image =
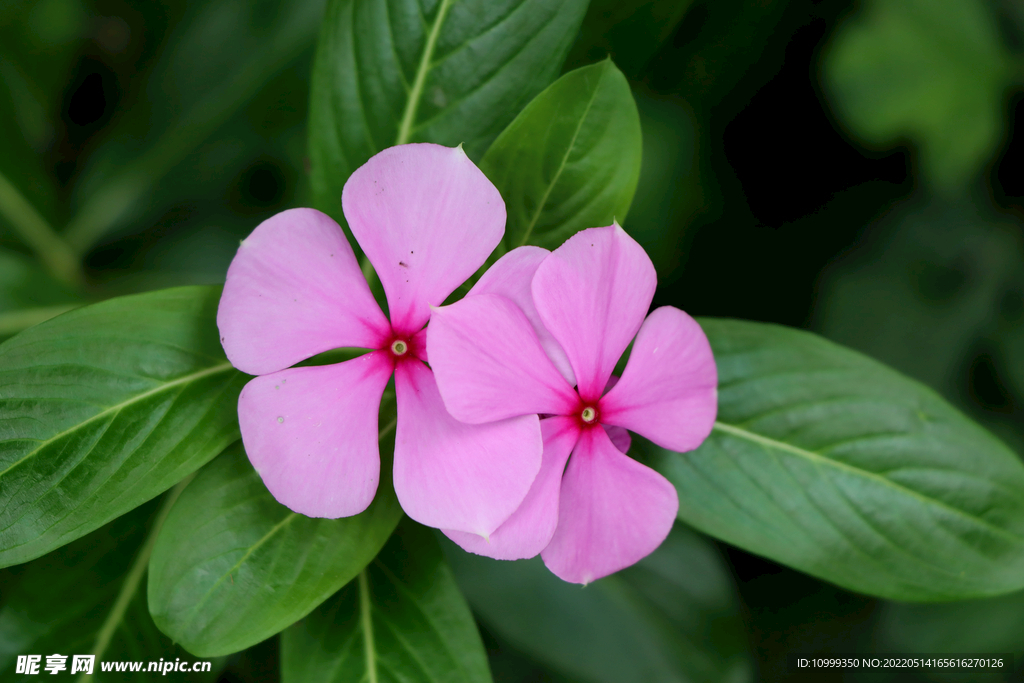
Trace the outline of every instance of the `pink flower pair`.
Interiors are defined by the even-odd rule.
[[[675,490],[663,477],[626,456],[629,428],[674,451],[694,449],[709,433],[716,413],[716,372],[710,349],[697,323],[676,308],[660,308],[643,321],[655,288],[654,268],[643,250],[618,225],[582,231],[552,253],[531,246],[514,250],[497,262],[460,303],[432,310],[483,263],[503,235],[505,210],[498,192],[460,150],[421,143],[384,150],[353,174],[343,190],[342,206],[353,233],[380,277],[391,313],[390,322],[377,307],[341,229],[326,215],[307,209],[288,210],[264,222],[243,243],[230,268],[217,319],[225,349],[235,367],[258,376],[244,388],[238,405],[242,435],[250,459],[277,500],[309,516],[337,517],[357,514],[372,502],[379,476],[377,411],[386,384],[394,372],[398,411],[393,482],[403,509],[416,521],[442,529],[465,549],[505,560],[542,554],[550,569],[565,580],[585,583],[625,567],[654,550],[669,532],[678,506]],[[356,346],[371,352],[338,365],[291,368],[295,363],[328,349]],[[635,334],[638,339],[617,385],[611,371]]]

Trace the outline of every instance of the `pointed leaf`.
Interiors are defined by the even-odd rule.
[[[114,299],[76,310],[32,328],[0,344],[0,566],[25,562],[86,534],[166,490],[239,438],[235,401],[245,378],[228,363],[219,344],[215,320],[220,287],[188,287]]]
[[[428,529],[406,519],[372,563],[352,582],[300,622],[281,634],[282,683],[358,683],[362,681],[436,683],[489,683],[491,679],[483,646],[471,614],[458,589],[436,540]]]
[[[309,146],[313,187],[318,207],[340,220],[340,198],[345,179],[371,156],[386,147],[409,142],[433,142],[453,147],[463,142],[468,155],[475,160],[530,99],[554,79],[579,28],[588,3],[583,0],[438,0],[403,0],[386,3],[362,3],[351,0],[329,0],[314,66],[311,100]]]
[[[678,523],[660,548],[634,566],[581,588],[564,582],[550,573],[539,559],[514,562],[498,562],[464,552],[449,543],[445,547],[459,583],[471,605],[488,627],[522,652],[582,683],[619,683],[623,681],[705,682],[740,683],[753,678],[731,577],[712,544]]]
[[[677,454],[652,447],[652,464],[678,487],[681,519],[711,535],[852,590],[894,599],[921,601],[961,599],[1006,593],[1024,587],[1024,466],[1009,449],[930,390],[871,359],[806,332],[751,322],[701,319],[713,348],[719,372],[719,420],[708,440],[694,452]]]
[[[481,160],[481,167],[503,195],[508,213],[504,244],[508,250],[528,243],[553,249],[580,230],[624,221],[639,180],[642,146],[639,114],[627,81],[610,59],[567,73],[535,98],[500,135]]]
[[[231,653],[258,643],[298,620],[355,577],[380,550],[402,515],[390,481],[393,436],[387,440],[376,499],[363,514],[341,519],[313,519],[292,511],[275,501],[252,466],[239,442],[201,471],[183,493],[170,514],[159,537],[151,559],[148,592],[150,609],[158,628],[195,655],[207,657]]]

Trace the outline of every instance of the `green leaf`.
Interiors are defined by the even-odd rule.
[[[609,59],[566,74],[535,98],[500,135],[481,160],[481,167],[501,193],[506,203],[507,225],[504,239],[507,250],[529,243],[553,249],[580,229],[610,225],[614,219],[624,221],[639,180],[642,145],[639,115],[626,79]]]
[[[23,332],[0,345],[0,566],[25,562],[84,535],[168,489],[239,438],[235,401],[246,377],[232,368],[220,347],[215,320],[220,287],[189,287],[118,298],[72,311]]]
[[[680,518],[708,534],[852,590],[899,600],[936,601],[995,595],[1024,587],[1024,466],[1002,443],[946,403],[930,389],[862,355],[805,332],[772,325],[704,318],[700,322],[711,342],[719,372],[719,416],[710,438],[697,450],[681,455],[652,447],[652,464],[675,484],[680,496]]]
[[[525,105],[555,78],[580,25],[588,3],[584,0],[435,0],[405,0],[389,3],[361,3],[354,0],[329,0],[315,59],[312,87],[309,138],[311,178],[318,207],[341,220],[340,199],[342,188],[348,176],[374,154],[389,146],[411,142],[431,142],[452,146],[463,143],[470,157],[476,159]]]
[[[374,561],[354,581],[298,623],[281,634],[282,683],[359,683],[363,681],[415,681],[419,683],[489,683],[491,678],[484,649],[474,621],[431,531],[408,520],[402,523]]]
[[[264,640],[301,618],[351,580],[372,560],[397,524],[402,514],[390,481],[390,455],[394,440],[382,444],[381,480],[374,503],[360,515],[339,519],[312,519],[288,509],[275,500],[249,462],[240,443],[201,471],[180,497],[160,535],[151,560],[148,595],[153,618],[162,631],[197,656],[213,656],[232,653]]]
[[[1002,47],[993,12],[981,0],[875,0],[839,28],[824,58],[825,87],[836,114],[852,133],[870,146],[891,147],[907,136],[920,146],[923,171],[940,189],[955,190],[973,179],[994,153],[1004,131],[1004,92],[1015,79],[1010,58]]]
[[[694,0],[592,0],[581,27],[580,35],[566,60],[567,66],[576,67],[611,56],[631,78],[640,76],[647,65],[662,45],[672,34]]]
[[[731,578],[712,544],[679,524],[657,551],[632,567],[582,588],[562,581],[546,570],[540,558],[517,562],[498,562],[463,552],[450,543],[445,546],[456,577],[468,600],[487,626],[524,653],[582,683],[619,683],[623,681],[706,682],[740,683],[753,678]]]
[[[147,672],[113,675],[101,674],[101,661],[143,661],[145,666],[159,660],[192,659],[157,630],[149,615],[142,582],[154,532],[175,495],[176,489],[158,506],[153,502],[142,506],[84,537],[27,565],[0,612],[0,671],[13,675],[16,657],[25,654],[43,654],[41,673],[47,654],[59,653],[67,656],[65,676],[71,673],[73,654],[95,654],[94,680],[150,680],[154,674]],[[190,674],[189,680],[214,680],[217,674],[212,670],[205,674]],[[38,677],[27,675],[16,680],[32,680]]]

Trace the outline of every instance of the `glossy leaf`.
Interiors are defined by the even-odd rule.
[[[491,678],[483,645],[468,606],[460,593],[436,540],[428,529],[406,519],[375,559],[355,580],[298,623],[281,634],[282,683],[358,683],[362,681],[436,683],[488,683]]]
[[[506,203],[507,219],[505,242],[507,250],[529,243],[553,249],[578,230],[624,221],[639,179],[642,145],[639,115],[626,79],[609,59],[566,74],[535,98],[494,142],[481,161],[481,167],[501,193]]]
[[[0,344],[0,566],[25,562],[82,536],[166,490],[239,438],[235,401],[245,378],[226,362],[214,322],[220,287],[188,287],[119,298],[76,310],[32,328]]]
[[[862,355],[805,332],[777,326],[738,321],[702,319],[701,323],[711,342],[719,372],[719,417],[711,437],[696,451],[678,454],[654,448],[653,464],[678,487],[681,519],[707,533],[849,589],[908,602],[962,599],[1010,592],[1024,586],[1024,465],[1002,443],[946,403],[930,389]]]
[[[927,177],[943,189],[957,189],[975,176],[995,151],[1003,132],[1004,92],[1014,79],[1014,70],[1001,42],[994,11],[982,0],[875,0],[839,28],[824,59],[825,86],[839,119],[870,146],[889,147],[908,136],[921,147],[922,167]]]
[[[477,160],[490,143],[536,94],[554,79],[579,28],[588,3],[584,0],[436,0],[362,3],[351,0],[329,0],[314,65],[309,136],[312,182],[318,207],[341,220],[340,197],[345,179],[371,156],[385,147],[410,142],[431,142],[452,146],[463,143],[470,157]]]
[[[102,661],[142,661],[144,666],[162,659],[174,662],[176,658],[191,662],[192,658],[158,631],[150,618],[145,596],[144,583],[147,538],[159,520],[158,503],[153,501],[119,518],[98,530],[26,565],[0,610],[0,668],[5,680],[35,680],[39,675],[14,675],[17,655],[43,654],[39,673],[45,675],[46,655],[56,653],[67,655],[65,677],[72,671],[72,654],[92,654],[96,657],[93,680],[143,681],[152,679],[152,672],[101,674]],[[216,670],[206,673],[189,673],[189,680],[216,680]]]
[[[679,524],[657,551],[632,567],[583,587],[563,582],[548,571],[539,558],[516,562],[498,562],[464,552],[448,542],[445,547],[457,579],[472,607],[489,628],[525,654],[581,683],[618,683],[622,681],[707,682],[739,683],[753,679],[731,578],[713,545]]]
[[[375,500],[365,512],[353,517],[332,520],[308,518],[277,503],[249,462],[240,443],[202,470],[186,489],[171,512],[160,535],[151,560],[148,592],[151,615],[162,631],[197,656],[207,657],[235,652],[262,641],[300,619],[351,580],[372,560],[397,524],[402,514],[390,481],[390,456],[382,461],[381,480]],[[388,444],[381,449],[388,455],[393,447],[393,429]]]

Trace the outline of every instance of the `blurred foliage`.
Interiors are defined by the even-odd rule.
[[[944,192],[959,192],[976,175],[995,150],[1003,133],[1003,93],[1019,76],[999,38],[995,16],[982,0],[873,0],[840,27],[825,58],[826,89],[842,121],[868,145],[886,148],[904,136],[920,147],[923,176]]]
[[[640,178],[627,226],[650,252],[661,282],[655,304],[677,304],[693,314],[740,317],[810,327],[919,379],[1001,436],[1019,454],[1024,446],[1024,174],[1024,137],[1019,134],[1024,9],[1015,0],[593,0],[563,72],[612,56],[629,81],[640,115],[644,146]],[[83,301],[166,286],[220,281],[240,239],[263,219],[286,207],[312,204],[305,159],[310,72],[323,0],[221,0],[143,4],[117,0],[5,0],[0,3],[0,173],[23,204],[0,197],[0,339]],[[755,677],[765,680],[843,680],[841,674],[801,679],[784,666],[786,652],[1024,651],[1021,594],[993,600],[911,607],[866,599],[721,544],[740,604],[725,611],[745,632],[724,652],[751,652]],[[587,681],[580,669],[551,673],[551,659],[489,619],[481,608],[496,681]],[[220,679],[234,683],[277,680],[276,638],[236,656]],[[84,257],[85,287],[69,285],[58,254],[33,255],[46,244]],[[0,604],[8,604],[26,572],[19,567],[0,570]],[[710,638],[707,630],[662,612],[656,623]],[[650,584],[663,609],[680,603],[663,584]],[[644,589],[623,573],[634,606]],[[625,665],[607,648],[608,672]],[[602,595],[599,583],[572,597]]]

